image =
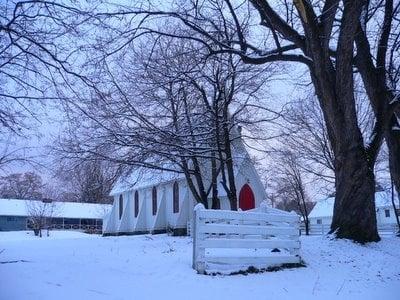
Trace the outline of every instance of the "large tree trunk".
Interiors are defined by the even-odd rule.
[[[233,162],[231,150],[231,146],[230,135],[227,118],[227,113],[224,112],[223,120],[226,120],[222,126],[219,122],[217,128],[223,127],[221,128],[222,142],[221,139],[220,132],[217,133],[217,145],[218,155],[220,163],[221,177],[222,181],[221,182],[226,193],[229,201],[231,210],[237,210],[237,202],[236,191]]]
[[[352,67],[354,40],[358,27],[358,22],[363,1],[353,1],[345,1],[337,48],[335,63],[331,61],[328,47],[321,49],[318,26],[311,23],[308,27],[310,31],[308,36],[313,62],[310,68],[313,82],[323,111],[329,137],[335,157],[335,176],[336,194],[331,228],[331,232],[335,232],[338,238],[346,238],[362,243],[380,240],[377,230],[375,206],[375,183],[373,169],[375,163],[377,151],[381,145],[382,135],[377,134],[373,144],[372,150],[364,146],[363,138],[358,123],[354,96],[353,71]]]
[[[181,162],[183,167],[184,174],[189,188],[197,203],[199,203],[203,204],[205,208],[209,208],[208,207],[207,195],[202,194],[201,188],[199,191],[196,187],[196,184],[194,183],[190,173],[189,171],[189,167],[188,163],[185,158],[181,158]],[[196,180],[198,180],[198,176],[195,176]]]
[[[201,172],[201,168],[197,158],[196,157],[192,157],[192,159],[194,170],[194,177],[195,177],[199,195],[202,200],[202,202],[201,202],[208,210],[208,199]]]
[[[337,238],[348,238],[362,243],[380,240],[377,229],[375,203],[375,182],[373,169],[368,162],[364,147],[360,146],[349,150],[345,153],[343,153],[343,157],[338,157],[336,165],[336,193],[332,224],[331,225],[331,233],[335,231]]]
[[[380,240],[377,229],[375,206],[375,182],[373,170],[376,155],[371,155],[364,145],[362,135],[357,123],[355,104],[353,97],[352,77],[347,79],[348,83],[340,83],[341,89],[334,88],[329,83],[331,79],[328,72],[317,72],[312,69],[312,77],[321,106],[324,113],[329,138],[335,157],[335,178],[336,194],[331,229],[330,233],[335,233],[338,238],[347,238],[362,243]]]
[[[229,133],[229,129],[226,129],[225,132],[226,136],[225,137],[225,146],[226,160],[226,164],[229,186],[228,197],[230,202],[231,210],[235,210],[235,212],[238,208],[235,179],[233,160],[231,149],[231,146]]]
[[[361,75],[368,96],[376,118],[376,127],[382,130],[389,152],[389,165],[391,177],[398,194],[400,194],[400,132],[395,132],[392,128],[399,125],[396,116],[396,109],[392,107],[396,105],[393,101],[395,96],[393,92],[387,85],[387,60],[388,43],[392,29],[393,11],[393,0],[388,0],[384,2],[385,8],[384,16],[379,35],[376,56],[373,60],[371,48],[367,35],[364,31],[366,26],[367,20],[362,20],[359,25],[358,33],[355,40],[357,47],[357,54],[354,61]],[[367,10],[369,2],[365,3]]]
[[[237,194],[235,180],[234,162],[233,161],[231,143],[231,138],[230,123],[228,111],[228,106],[225,104],[223,112],[223,120],[222,127],[225,156],[226,161],[225,162],[227,172],[227,176],[229,185],[229,189],[227,191],[228,198],[230,203],[231,210],[237,211],[238,207]]]

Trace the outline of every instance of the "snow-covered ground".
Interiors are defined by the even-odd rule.
[[[400,238],[384,237],[382,241],[364,246],[342,240],[336,241],[320,236],[302,237],[302,256],[308,267],[257,274],[226,276],[214,276],[198,275],[191,267],[192,244],[190,239],[185,237],[170,237],[165,235],[145,236],[103,237],[74,232],[52,232],[50,237],[37,238],[26,232],[0,232],[0,300],[93,299],[243,299],[329,299],[333,298],[348,299],[400,299]]]

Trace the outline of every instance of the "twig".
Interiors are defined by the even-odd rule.
[[[345,283],[345,280],[343,280],[343,282],[339,289],[338,290],[336,294],[336,295],[340,295],[339,294],[341,291]]]
[[[319,274],[314,284],[312,292],[312,295],[314,295],[315,289],[319,280],[320,276],[319,278]]]

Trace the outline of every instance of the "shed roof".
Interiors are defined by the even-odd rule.
[[[103,218],[106,213],[111,209],[112,205],[106,204],[83,203],[73,202],[52,202],[51,206],[54,205],[54,212],[53,217],[73,218],[88,219],[99,219]],[[29,206],[36,205],[41,205],[42,201],[34,200],[6,199],[0,199],[0,215],[5,216],[29,216]]]
[[[333,215],[333,210],[335,197],[330,197],[323,200],[317,202],[313,209],[309,214],[309,218],[318,217],[332,217]],[[382,192],[377,192],[375,195],[375,200],[376,208],[390,207],[392,206],[391,199],[391,195],[389,191],[380,191]],[[396,199],[396,203],[398,203],[397,201]]]

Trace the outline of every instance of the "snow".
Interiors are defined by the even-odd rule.
[[[249,297],[257,299],[397,299],[400,291],[400,239],[395,237],[386,237],[380,242],[361,246],[345,240],[333,240],[322,236],[302,237],[302,256],[308,267],[256,274],[227,276],[213,276],[199,275],[191,268],[192,248],[191,239],[186,237],[171,237],[166,235],[105,237],[80,233],[51,232],[51,236],[40,239],[21,232],[6,233],[0,232],[0,299],[28,299],[32,300],[61,299],[242,299]]]
[[[180,180],[184,179],[184,174],[165,170],[148,169],[140,167],[131,172],[128,176],[122,176],[113,187],[109,195],[114,195],[129,191],[135,189],[141,189],[157,185],[161,183],[165,183],[176,180]],[[174,168],[169,166],[167,167],[172,169]]]
[[[75,218],[86,218],[99,219],[103,218],[106,213],[111,209],[112,205],[104,204],[85,203],[71,202],[52,202],[54,205],[54,217]],[[27,203],[35,203],[39,204],[43,202],[35,200],[4,199],[0,199],[0,215],[5,216],[29,216]]]
[[[43,229],[42,233],[43,235],[41,239],[44,240],[53,240],[68,239],[87,238],[92,236],[83,233],[82,232],[69,230],[70,231],[50,231],[47,237],[47,231]],[[38,237],[34,235],[33,231],[9,231],[7,232],[0,232],[0,237],[2,242],[17,241],[21,241],[23,240],[30,241],[34,240],[37,241]],[[0,244],[0,250],[2,247],[1,242]],[[99,236],[93,235],[94,238]],[[1,261],[1,255],[0,258]]]
[[[323,200],[317,202],[313,209],[310,213],[308,217],[310,218],[321,217],[332,217],[333,215],[333,210],[335,198],[334,197],[330,197]],[[383,192],[379,192],[375,193],[375,200],[376,208],[391,207],[392,207],[391,199],[391,195],[390,192],[386,191],[381,191]]]
[[[159,166],[165,169],[154,169],[142,167],[138,167],[134,169],[127,175],[121,176],[113,187],[110,193],[111,196],[116,195],[136,189],[137,190],[146,188],[178,180],[185,180],[185,177],[181,170],[178,169],[176,165],[170,164],[165,164]],[[232,141],[232,153],[234,164],[234,171],[236,175],[239,172],[241,167],[246,160],[249,160],[249,155],[240,137]],[[225,190],[220,182],[218,188],[220,197],[226,197],[227,195]],[[176,172],[164,170],[166,169],[171,170],[177,170]],[[218,182],[221,181],[221,176],[219,176]]]
[[[201,203],[199,203],[195,205],[194,210],[194,211],[203,210],[205,209],[205,206]]]

